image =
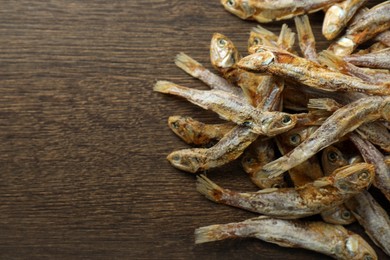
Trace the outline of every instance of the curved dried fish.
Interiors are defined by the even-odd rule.
[[[204,176],[197,177],[197,190],[202,194],[212,201],[244,209],[249,211],[285,219],[290,219],[299,218],[316,214],[341,204],[352,196],[360,192],[369,186],[373,180],[375,172],[373,165],[365,163],[342,167],[338,169],[329,176],[321,178],[313,182],[297,188],[264,189],[257,192],[251,192],[241,193],[222,188]]]
[[[302,248],[322,253],[336,259],[355,260],[373,260],[378,258],[373,248],[360,236],[351,232],[339,225],[334,225],[321,222],[293,220],[285,220],[267,217],[262,216],[235,223],[213,225],[199,228],[195,230],[195,243],[197,244],[233,238],[243,238],[252,237],[284,247],[289,247]]]

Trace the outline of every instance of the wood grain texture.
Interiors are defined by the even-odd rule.
[[[0,0],[0,259],[277,259],[329,259],[322,255],[304,250],[283,248],[254,239],[226,241],[194,246],[194,228],[212,224],[239,221],[255,216],[251,213],[212,203],[195,192],[195,177],[172,168],[164,157],[173,150],[186,147],[165,125],[169,115],[189,115],[205,122],[214,122],[219,120],[214,114],[202,110],[180,99],[152,92],[153,85],[157,79],[168,80],[191,87],[204,88],[202,84],[174,66],[173,57],[182,50],[209,68],[208,48],[212,33],[219,32],[228,35],[244,52],[249,31],[256,23],[243,21],[224,11],[218,1],[144,0],[83,1],[53,0],[48,1]],[[213,180],[229,188],[241,190],[256,190],[236,162],[208,173]],[[323,13],[310,15],[318,42],[318,49],[324,48],[329,44],[319,35]],[[282,22],[264,25],[271,30],[278,33]],[[366,236],[358,225],[352,225],[350,229]],[[381,260],[386,256],[376,247]],[[370,1],[372,5],[381,1]],[[291,19],[288,24],[294,28]]]

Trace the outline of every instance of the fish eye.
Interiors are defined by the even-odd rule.
[[[176,154],[176,156],[175,154],[172,158],[173,161],[180,161],[180,156]]]
[[[252,122],[246,121],[247,122],[243,122],[242,125],[246,127],[251,127],[252,126]]]
[[[235,1],[233,0],[227,0],[226,3],[228,6],[233,7],[234,7],[235,3]]]
[[[363,260],[373,260],[374,259],[370,254],[366,254],[363,256]]]
[[[178,122],[172,122],[171,124],[172,128],[178,129],[179,127],[179,126]]]
[[[252,157],[249,156],[245,158],[245,162],[249,164],[251,164],[255,162],[255,159]]]
[[[334,162],[339,159],[339,157],[337,153],[332,151],[328,153],[327,156],[327,157],[330,162]]]
[[[220,38],[220,40],[219,38],[217,42],[218,46],[223,47],[227,44],[227,41],[224,39]]]
[[[343,190],[347,190],[348,189],[348,185],[344,184],[346,183],[341,183],[339,186],[340,189]]]
[[[292,123],[292,120],[290,116],[287,115],[283,116],[282,121],[282,122],[284,125],[288,125]]]
[[[344,210],[341,215],[342,218],[346,220],[351,218],[351,214],[350,211],[346,210]]]
[[[256,45],[260,44],[260,42],[259,38],[255,37],[253,41],[254,44]]]
[[[298,145],[301,141],[301,138],[299,134],[294,134],[290,136],[289,140],[290,144],[296,146],[294,145]]]
[[[364,171],[359,174],[359,179],[363,180],[367,180],[365,179],[369,178],[369,173],[366,171]]]

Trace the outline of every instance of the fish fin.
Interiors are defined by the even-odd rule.
[[[190,75],[196,78],[198,78],[200,73],[199,68],[203,68],[203,66],[198,62],[194,60],[194,59],[182,52],[175,56],[175,64],[180,68],[186,72]]]
[[[307,107],[310,109],[314,109],[330,111],[334,111],[343,106],[339,104],[339,103],[332,99],[328,98],[316,98],[312,99],[309,99],[309,101]]]
[[[291,168],[289,165],[289,160],[290,159],[285,156],[283,156],[263,166],[261,170],[256,173],[255,172],[255,177],[260,179],[263,178],[268,178],[270,179],[275,178],[282,174]]]
[[[157,81],[153,89],[154,91],[162,93],[170,93],[170,90],[172,86],[176,86],[177,85],[169,81]]]
[[[274,192],[278,190],[278,188],[267,188],[260,190],[255,193],[263,193],[261,194],[266,193],[270,193]]]
[[[319,179],[317,180],[316,180],[312,183],[314,187],[319,188],[327,186],[332,184],[329,180],[323,179]]]
[[[342,59],[337,56],[332,52],[327,50],[324,50],[320,52],[318,56],[318,59],[321,64],[325,65],[330,69],[337,70],[342,69],[341,73],[345,73],[347,72],[346,68],[346,64]]]
[[[258,34],[271,37],[272,38],[275,40],[277,40],[277,36],[272,32],[259,25],[256,26],[258,27],[254,27],[250,30],[253,32],[257,34]]]
[[[221,240],[228,238],[229,238],[229,233],[224,230],[225,225],[212,225],[208,226],[202,227],[196,229],[194,233],[195,237],[195,244],[199,244],[209,242]]]
[[[199,175],[201,176],[197,176],[197,180],[196,187],[197,191],[205,196],[212,201],[216,202],[220,201],[221,195],[225,192],[224,189],[219,186],[203,175]]]
[[[295,32],[294,34],[290,28],[289,28],[287,24],[283,24],[277,42],[278,47],[288,51],[292,51],[291,50],[295,42]]]

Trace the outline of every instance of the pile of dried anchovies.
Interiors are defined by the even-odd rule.
[[[256,192],[239,192],[222,188],[203,175],[197,177],[197,190],[212,201],[258,213],[263,216],[236,223],[215,225],[198,228],[195,232],[196,243],[201,243],[238,237],[253,237],[285,247],[299,247],[323,253],[337,259],[377,259],[376,253],[362,237],[349,231],[342,226],[358,221],[375,244],[390,256],[390,218],[367,190],[371,183],[390,200],[390,12],[390,1],[386,1],[370,9],[363,6],[367,0],[320,0],[310,1],[274,0],[221,0],[225,9],[243,19],[253,19],[263,23],[294,17],[300,46],[303,57],[299,57],[293,47],[296,35],[284,24],[278,36],[259,25],[250,32],[248,48],[249,55],[242,58],[232,41],[222,34],[215,33],[211,41],[210,54],[211,63],[221,76],[212,73],[195,60],[183,53],[177,55],[175,62],[178,67],[207,84],[211,90],[199,90],[185,87],[166,81],[157,81],[154,91],[179,96],[205,109],[212,110],[228,122],[224,124],[205,124],[189,117],[173,116],[169,118],[169,126],[173,132],[189,144],[201,147],[176,151],[167,156],[173,166],[184,171],[195,173],[221,166],[242,156],[242,165],[252,181],[261,189]],[[339,37],[327,49],[318,53],[315,49],[315,41],[308,17],[304,14],[327,9],[323,26],[323,35],[330,40]],[[324,221],[307,221],[299,218],[320,214]],[[373,43],[369,48],[358,50],[359,45],[369,40]],[[344,29],[345,35],[338,36]]]

